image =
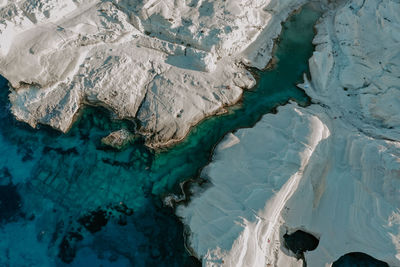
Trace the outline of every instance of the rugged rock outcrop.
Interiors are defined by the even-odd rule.
[[[71,126],[80,108],[84,103],[104,106],[121,118],[136,119],[140,122],[139,132],[145,135],[150,146],[164,146],[182,139],[192,126],[207,116],[221,112],[224,106],[237,102],[241,96],[243,88],[251,88],[254,84],[254,79],[241,63],[263,68],[270,59],[273,41],[280,31],[280,23],[290,12],[304,1],[300,0],[244,1],[207,1],[111,0],[69,1],[49,0],[25,0],[21,1],[0,1],[0,74],[9,80],[12,87],[10,98],[14,115],[34,127],[39,123],[49,125],[66,133]]]
[[[101,139],[101,143],[107,146],[114,148],[118,150],[121,150],[131,143],[135,138],[135,135],[130,132],[126,129],[120,129],[120,130],[112,132],[107,136]]]

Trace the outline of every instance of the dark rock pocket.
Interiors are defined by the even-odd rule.
[[[376,259],[369,255],[364,253],[358,252],[352,252],[342,256],[336,261],[333,263],[332,267],[388,267],[390,266],[386,263],[377,259]]]
[[[304,263],[304,266],[306,266],[306,260],[305,262],[304,252],[309,251],[315,250],[317,247],[319,243],[319,239],[315,237],[315,236],[311,234],[301,230],[298,230],[291,234],[287,233],[283,235],[284,241],[284,246],[295,254],[297,259],[302,259]]]

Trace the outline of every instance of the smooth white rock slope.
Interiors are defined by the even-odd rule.
[[[373,138],[365,135],[352,126],[339,119],[331,119],[321,106],[314,105],[307,108],[300,108],[293,104],[279,108],[278,115],[267,115],[253,128],[241,130],[226,137],[216,150],[212,163],[201,174],[209,178],[212,186],[191,201],[187,207],[180,206],[177,212],[192,232],[189,242],[196,255],[202,258],[205,266],[303,266],[282,246],[282,236],[286,231],[293,232],[298,229],[306,230],[321,239],[316,250],[306,254],[307,266],[327,266],[344,254],[357,251],[363,252],[394,266],[400,266],[400,143]],[[238,140],[227,146],[233,139]]]
[[[317,249],[306,253],[307,266],[329,266],[340,257],[349,252],[363,252],[387,263],[391,266],[400,266],[400,92],[400,2],[393,0],[353,0],[327,12],[317,26],[318,33],[314,40],[317,49],[310,60],[311,80],[301,85],[316,104],[303,108],[290,104],[280,108],[276,115],[266,115],[254,128],[241,130],[227,136],[216,150],[212,161],[203,171],[202,176],[210,178],[211,186],[192,200],[187,207],[179,206],[177,213],[190,230],[189,245],[206,266],[302,266],[283,245],[283,234],[301,229],[314,235],[320,239]]]

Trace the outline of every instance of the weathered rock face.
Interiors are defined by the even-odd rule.
[[[312,79],[311,83],[306,83],[302,86],[315,102],[320,102],[327,106],[335,116],[340,117],[369,135],[396,140],[400,140],[400,31],[398,26],[400,22],[400,2],[391,0],[379,1],[372,0],[360,1],[353,0],[346,3],[339,8],[326,13],[323,20],[317,25],[318,34],[313,41],[317,48],[309,62]]]
[[[314,105],[307,108],[300,108],[295,105],[288,105],[279,109],[277,115],[266,115],[254,128],[241,130],[226,137],[216,150],[213,162],[204,170],[202,175],[209,178],[212,186],[193,199],[187,207],[178,207],[178,214],[191,231],[190,244],[197,256],[203,258],[205,266],[302,266],[302,262],[296,260],[295,255],[283,247],[283,236],[287,230],[290,234],[302,228],[321,239],[315,250],[304,253],[308,266],[324,266],[333,262],[343,255],[355,251],[362,251],[393,266],[399,265],[399,205],[400,143],[371,138],[340,119],[332,119],[321,106]]]
[[[216,263],[225,266],[276,266],[283,255],[276,255],[281,245],[279,228],[283,221],[280,215],[285,209],[285,203],[295,193],[303,172],[312,157],[314,150],[330,136],[330,132],[327,126],[315,113],[310,113],[294,105],[288,105],[279,109],[277,115],[268,114],[253,128],[240,130],[234,134],[228,135],[222,143],[218,146],[214,156],[214,160],[207,166],[202,175],[209,178],[212,186],[199,196],[193,199],[187,207],[180,206],[177,213],[191,229],[190,244],[198,256],[203,258],[206,266],[212,266]],[[277,266],[289,266],[298,260],[287,256],[286,264]],[[303,210],[299,210],[299,217]]]
[[[384,266],[400,266],[400,126],[399,122],[400,46],[400,2],[391,0],[376,1],[372,0],[361,1],[355,0],[341,4],[333,10],[327,12],[317,26],[318,33],[314,40],[317,48],[309,62],[312,79],[301,85],[316,104],[303,108],[290,104],[279,108],[277,115],[266,115],[254,128],[241,130],[226,137],[216,150],[213,161],[204,170],[202,175],[209,178],[212,185],[186,207],[180,206],[177,212],[191,231],[190,245],[207,266],[302,266],[282,244],[285,232],[293,233],[299,229],[309,232],[319,238],[317,249],[305,253],[306,266],[328,266],[344,255],[359,251],[374,257],[361,259],[371,263],[378,262]]]
[[[49,0],[37,1],[25,0],[21,1],[1,1],[0,8],[0,74],[7,78],[13,88],[10,97],[13,112],[17,119],[27,122],[34,127],[39,123],[48,125],[65,132],[70,128],[80,107],[86,103],[104,106],[122,118],[138,119],[142,126],[139,131],[147,137],[149,145],[162,146],[182,139],[192,126],[205,117],[217,113],[224,106],[235,103],[241,96],[243,88],[254,86],[254,78],[240,63],[264,68],[270,58],[272,40],[280,32],[280,23],[290,11],[301,4],[302,0],[244,1],[159,1],[113,0],[67,1]]]

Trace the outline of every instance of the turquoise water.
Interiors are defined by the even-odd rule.
[[[274,69],[269,71],[253,71],[259,78],[257,87],[244,93],[242,102],[230,108],[227,114],[209,118],[195,127],[183,142],[167,150],[156,153],[146,148],[140,140],[122,152],[113,151],[101,145],[100,139],[114,130],[134,127],[129,122],[113,121],[109,113],[99,108],[87,108],[80,119],[68,134],[64,135],[46,127],[36,130],[14,120],[8,109],[7,88],[5,79],[0,80],[1,93],[0,98],[0,190],[9,192],[9,197],[0,199],[0,234],[3,247],[0,243],[0,266],[49,266],[53,265],[94,266],[194,266],[199,264],[184,251],[183,228],[170,207],[163,207],[162,198],[169,193],[179,193],[179,183],[190,178],[197,178],[201,169],[209,162],[213,148],[226,133],[245,127],[251,127],[265,114],[292,98],[305,106],[310,99],[294,85],[301,81],[302,74],[307,71],[307,62],[312,53],[313,26],[320,14],[310,8],[304,8],[300,13],[293,16],[286,22],[275,54],[278,61]]]

